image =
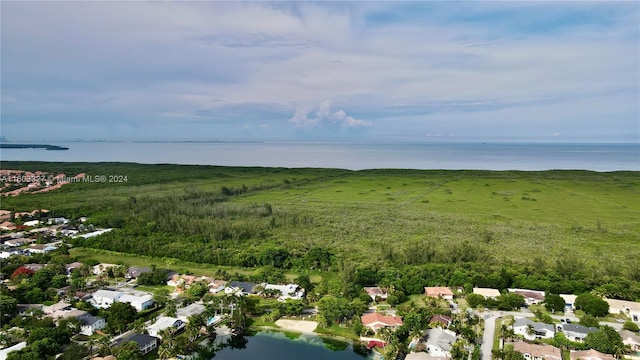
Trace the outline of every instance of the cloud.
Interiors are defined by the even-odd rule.
[[[397,2],[38,2],[5,2],[0,13],[2,62],[2,130],[9,138],[28,133],[35,136],[82,137],[91,124],[117,137],[120,129],[151,129],[119,133],[123,137],[162,134],[189,137],[193,133],[214,138],[239,133],[245,124],[270,124],[263,137],[294,138],[309,131],[382,137],[390,132],[412,136],[418,132],[469,135],[485,132],[509,137],[517,131],[504,124],[518,124],[517,133],[536,130],[547,122],[555,122],[554,129],[562,134],[603,133],[612,127],[639,138],[640,54],[640,5],[636,2],[565,2],[561,3],[505,2],[454,3],[401,1]],[[588,127],[578,125],[583,118],[591,119]],[[324,99],[337,99],[333,107]],[[526,110],[537,109],[535,118]]]
[[[332,112],[330,101],[323,101],[320,104],[314,114],[309,118],[309,113],[313,110],[308,107],[299,107],[289,122],[300,128],[325,127],[358,128],[370,127],[373,124],[369,121],[360,120],[347,115],[343,110]]]

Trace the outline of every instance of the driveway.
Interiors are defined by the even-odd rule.
[[[493,342],[495,331],[495,320],[499,317],[499,313],[495,312],[488,312],[481,314],[484,319],[484,329],[482,345],[481,344],[482,358],[484,360],[492,360],[492,352]]]

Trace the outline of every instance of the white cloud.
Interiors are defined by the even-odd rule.
[[[309,115],[312,109],[308,107],[301,107],[297,108],[295,113],[289,122],[300,128],[307,128],[323,126],[338,126],[344,128],[361,128],[371,126],[372,122],[357,119],[346,115],[345,111],[341,110],[333,112],[331,111],[331,101],[323,101],[320,104],[314,114],[310,118]]]

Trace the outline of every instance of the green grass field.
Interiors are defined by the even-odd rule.
[[[3,169],[44,170],[53,172],[126,175],[129,182],[120,184],[98,183],[71,184],[51,193],[2,198],[2,208],[19,211],[47,208],[68,216],[88,215],[99,224],[109,217],[118,217],[126,223],[125,228],[114,231],[112,236],[126,238],[132,243],[151,235],[141,235],[132,230],[138,215],[136,206],[170,198],[180,202],[184,193],[195,192],[218,194],[223,186],[234,189],[244,186],[247,190],[224,199],[224,204],[205,204],[195,220],[214,228],[224,222],[232,232],[249,226],[258,234],[214,240],[181,230],[177,232],[150,230],[159,240],[148,247],[139,246],[131,252],[155,256],[150,250],[161,248],[193,263],[199,262],[196,255],[179,255],[184,249],[198,245],[202,251],[233,248],[240,252],[271,246],[279,246],[301,254],[314,245],[329,249],[337,256],[371,264],[417,264],[428,261],[446,263],[465,256],[481,256],[482,261],[528,263],[534,260],[548,265],[568,257],[599,266],[615,274],[628,267],[640,256],[640,174],[636,172],[599,173],[586,171],[558,171],[534,172],[379,170],[355,171],[314,169],[251,168],[165,165],[2,162]],[[205,207],[224,207],[225,211],[237,211],[233,206],[251,206],[266,203],[271,205],[273,213],[270,217],[246,216],[240,211],[232,216],[220,215],[214,224]],[[146,219],[163,224],[176,218],[189,216],[181,210],[168,209]],[[96,247],[111,248],[113,243],[96,242]],[[188,203],[184,207],[193,206],[196,212],[200,205]]]

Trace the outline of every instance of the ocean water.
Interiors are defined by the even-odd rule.
[[[581,170],[606,171],[627,170],[640,171],[640,144],[555,144],[527,143],[409,143],[304,143],[282,142],[247,143],[237,142],[67,142],[48,144],[69,147],[64,151],[53,151],[38,149],[0,149],[0,160],[80,162],[131,162],[151,164],[159,163],[236,166],[340,168],[354,170],[381,168],[425,169],[521,170],[577,169]]]

